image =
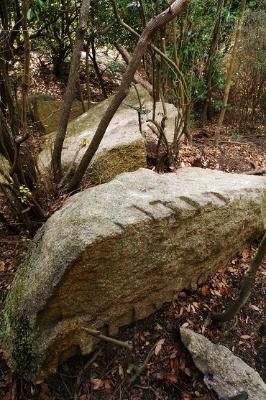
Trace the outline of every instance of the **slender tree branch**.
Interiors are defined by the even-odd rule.
[[[101,333],[100,331],[89,328],[84,328],[82,329],[90,335],[95,337],[99,339],[110,343],[116,346],[124,348],[131,351],[133,350],[132,344],[131,346],[128,342],[121,341],[102,334]]]
[[[76,39],[73,51],[68,81],[65,96],[64,103],[59,123],[58,131],[55,139],[53,152],[52,155],[52,169],[55,179],[58,183],[62,178],[62,170],[61,157],[63,146],[64,140],[66,135],[67,127],[73,101],[75,97],[76,88],[76,84],[78,77],[81,53],[83,42],[87,28],[88,19],[89,15],[90,4],[90,0],[83,0],[81,6],[79,23],[78,25]]]

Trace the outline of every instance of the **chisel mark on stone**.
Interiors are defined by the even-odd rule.
[[[208,195],[210,194],[214,196],[226,204],[229,202],[229,198],[228,198],[217,192],[216,192],[210,191],[212,192],[206,192],[207,196]]]
[[[181,196],[178,198],[182,200],[194,208],[199,209],[200,207],[200,203],[199,203],[192,199],[186,196]]]
[[[134,208],[148,216],[148,217],[154,221],[156,220],[153,214],[150,212],[136,205],[132,205],[132,208]]]

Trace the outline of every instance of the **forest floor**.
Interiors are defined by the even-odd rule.
[[[224,329],[220,329],[208,323],[208,316],[211,311],[222,311],[238,294],[242,278],[258,246],[257,242],[249,245],[231,261],[229,265],[221,265],[216,275],[207,283],[192,290],[183,291],[170,303],[165,303],[162,308],[148,318],[120,330],[118,339],[132,341],[133,350],[130,354],[109,344],[100,343],[93,354],[85,357],[75,357],[63,364],[57,373],[45,381],[35,385],[24,381],[15,375],[7,366],[0,349],[0,400],[105,400],[109,399],[134,400],[213,400],[218,398],[204,385],[202,374],[196,369],[191,358],[181,342],[179,335],[179,326],[185,326],[205,335],[212,341],[226,346],[259,372],[262,378],[266,381],[266,344],[261,341],[266,328],[265,311],[266,283],[266,259],[258,271],[255,286],[248,302],[230,324]],[[179,166],[191,166],[223,170],[229,172],[252,172],[266,168],[266,133],[259,130],[243,135],[236,135],[233,127],[228,127],[220,139],[220,145],[216,147],[213,140],[215,124],[192,130],[193,144],[181,143],[178,150],[177,161]],[[0,245],[1,250],[0,273],[0,310],[3,305],[16,271],[30,244],[31,240],[26,233],[12,234],[0,226]],[[61,100],[64,87],[56,81],[45,64],[36,68],[33,73],[31,93],[48,93]],[[98,101],[103,99],[99,88],[91,76],[93,94],[92,101]],[[134,375],[131,365],[137,366],[144,365],[143,371],[131,385],[127,383]],[[107,79],[108,95],[117,86],[117,82]],[[151,356],[145,366],[145,358]]]

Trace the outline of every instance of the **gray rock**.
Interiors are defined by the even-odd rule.
[[[87,171],[83,180],[85,186],[107,182],[119,174],[125,172],[135,171],[137,169],[146,166],[146,162],[147,154],[145,145],[145,141],[154,141],[156,149],[157,138],[148,127],[148,120],[152,118],[152,112],[153,104],[152,99],[146,90],[139,85],[136,85],[141,102],[141,109],[135,87],[131,88],[128,95],[119,108],[109,125],[100,146]],[[93,108],[72,121],[68,125],[67,132],[67,136],[65,140],[62,155],[62,166],[65,171],[75,168],[83,156],[97,128],[102,116],[105,112],[113,97],[113,96],[93,106]],[[56,133],[52,133],[47,139],[46,145],[39,158],[40,170],[48,170],[50,165],[51,157],[51,149]],[[174,134],[175,120],[177,113],[176,108],[171,104],[166,104],[168,116],[166,123],[165,133],[168,141],[172,142]],[[157,103],[156,112],[156,120],[159,124],[162,118],[163,110],[161,103]],[[141,110],[141,129],[139,125],[138,109]]]
[[[266,385],[261,378],[259,374],[242,360],[236,356],[227,348],[221,345],[215,345],[205,337],[189,329],[180,327],[180,331],[182,341],[190,353],[196,366],[205,376],[205,383],[217,392],[219,398],[223,398],[227,399],[240,394],[246,392],[249,400],[266,400]]]
[[[93,349],[97,340],[86,333],[84,327],[99,329],[109,335],[115,335],[120,327],[146,317],[167,301],[172,300],[176,292],[203,282],[234,256],[247,241],[263,231],[260,206],[263,191],[266,186],[266,178],[232,174],[196,168],[183,168],[172,174],[159,175],[149,170],[141,169],[133,173],[122,174],[111,182],[88,189],[71,197],[61,209],[51,216],[35,237],[32,246],[18,272],[8,296],[2,318],[2,347],[11,366],[31,378],[41,377],[53,372],[62,361],[79,351],[86,354]]]

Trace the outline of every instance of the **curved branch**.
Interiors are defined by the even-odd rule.
[[[61,155],[63,147],[64,140],[66,135],[67,127],[68,122],[72,104],[75,97],[76,85],[78,77],[79,68],[80,62],[80,56],[87,27],[88,20],[89,16],[90,4],[90,0],[83,0],[80,11],[80,17],[77,32],[70,69],[63,107],[60,118],[58,130],[55,140],[54,145],[52,156],[52,168],[55,180],[58,182],[62,179],[62,172]]]

